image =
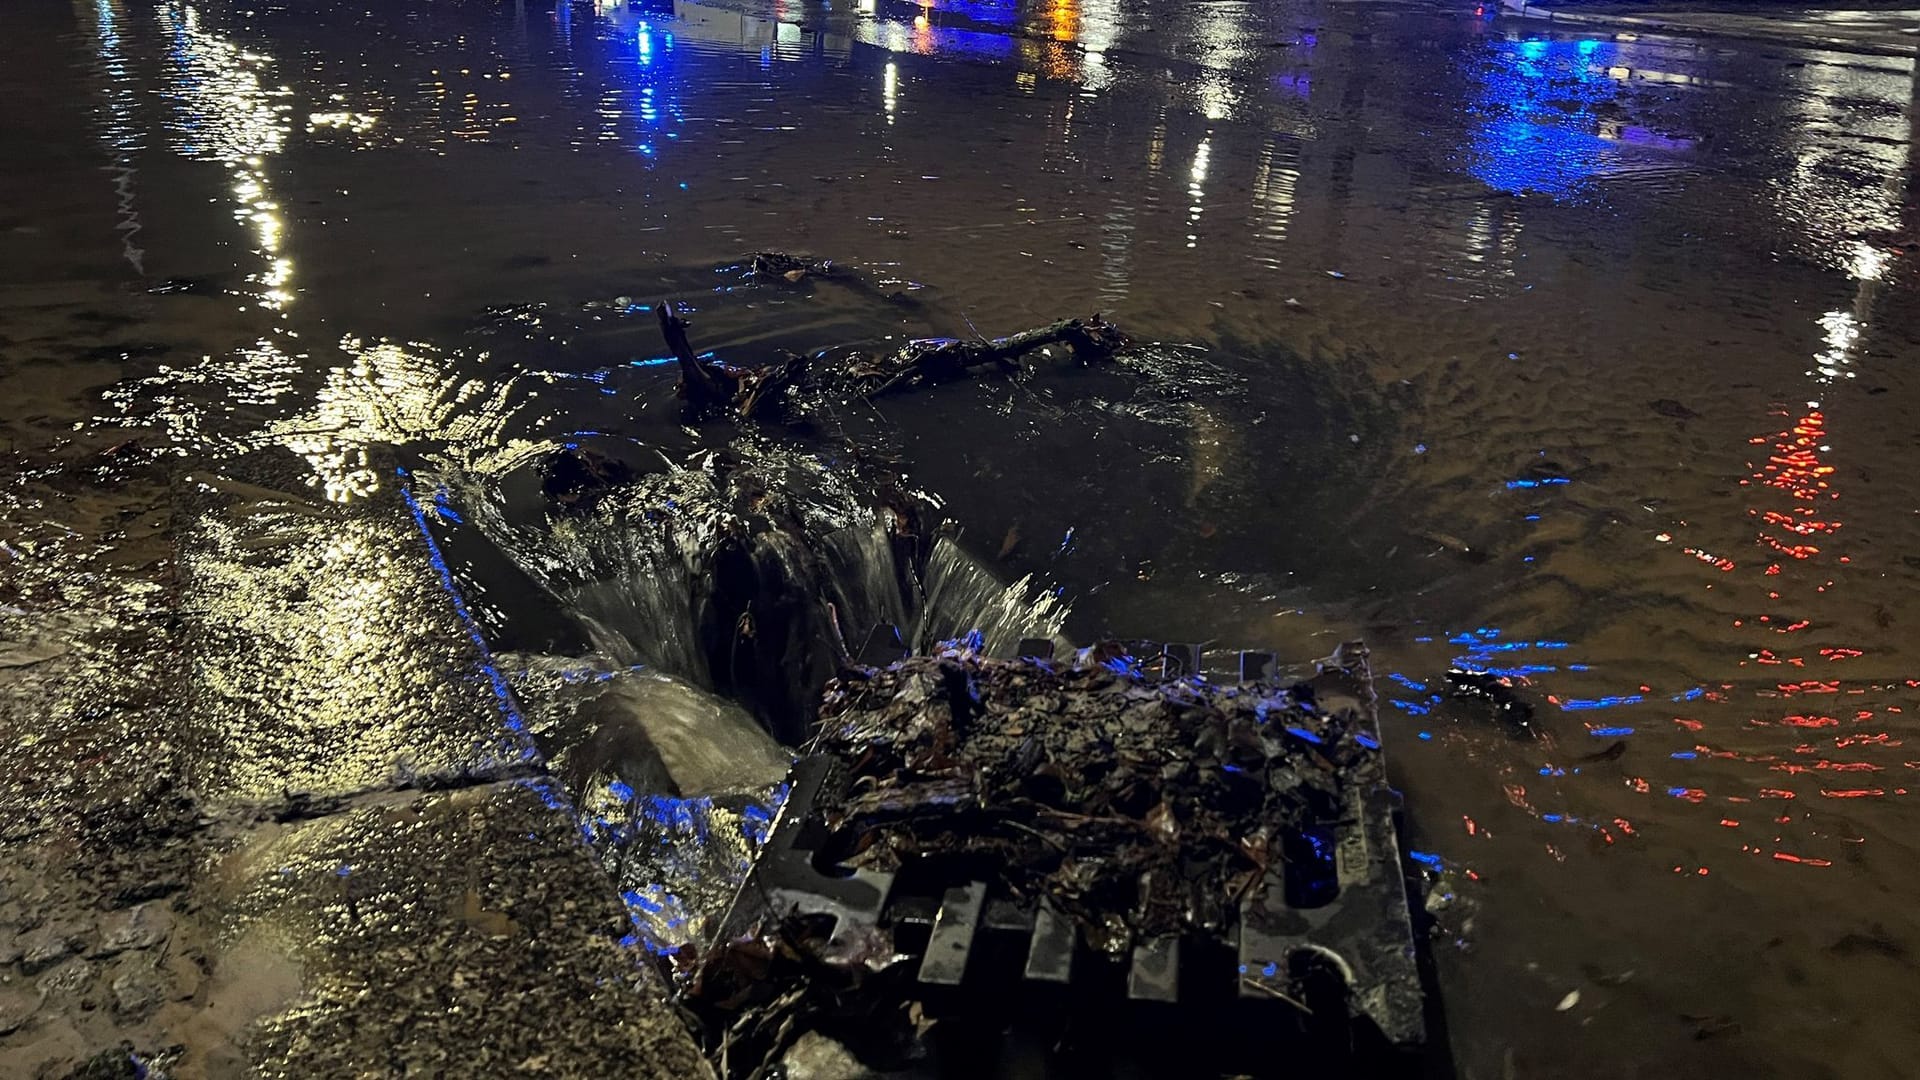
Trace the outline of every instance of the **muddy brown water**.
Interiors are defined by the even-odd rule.
[[[1455,1062],[1463,1076],[1914,1076],[1920,955],[1913,827],[1920,454],[1909,415],[1920,389],[1914,61],[1742,42],[1546,30],[1476,16],[1474,5],[1124,0],[590,4],[495,2],[356,4],[13,0],[0,15],[0,420],[14,464],[0,535],[45,569],[9,572],[0,604],[50,610],[163,558],[168,522],[151,503],[93,485],[78,463],[136,433],[143,453],[289,447],[308,461],[316,494],[359,499],[395,483],[381,460],[500,476],[553,442],[580,441],[634,461],[684,458],[727,433],[681,422],[648,306],[669,295],[690,307],[696,345],[741,362],[848,341],[1010,331],[1097,309],[1161,348],[1120,373],[1061,366],[894,401],[847,424],[903,461],[987,558],[1063,591],[1072,636],[1114,632],[1270,646],[1303,657],[1357,635],[1374,644],[1388,743],[1418,857],[1445,875],[1436,956]],[[1519,742],[1436,694],[1456,661],[1528,679],[1543,739]],[[550,648],[519,594],[473,563],[464,582],[497,646]],[[757,248],[839,260],[878,288],[751,283],[737,264]]]

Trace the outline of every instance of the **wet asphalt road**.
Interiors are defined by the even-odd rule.
[[[445,976],[495,973],[466,1006],[533,986],[554,963],[500,943],[563,939],[540,898],[471,896],[432,872],[367,893],[427,921],[380,922],[388,937],[323,924],[349,908],[346,848],[389,850],[388,867],[517,860],[493,821],[388,805],[434,775],[513,815],[571,823],[514,782],[527,752],[486,650],[569,651],[564,615],[462,530],[461,483],[505,486],[534,453],[570,441],[637,463],[685,459],[728,435],[680,420],[648,305],[670,295],[691,307],[697,345],[742,362],[850,340],[1014,330],[1096,310],[1169,349],[1128,383],[1048,373],[901,400],[859,423],[968,529],[976,553],[1065,591],[1068,631],[1220,640],[1311,656],[1355,634],[1373,642],[1413,844],[1447,898],[1435,947],[1456,1064],[1464,1076],[1912,1075],[1917,1041],[1902,1002],[1920,964],[1911,788],[1920,489],[1910,420],[1920,329],[1913,58],[1478,18],[1472,5],[1133,2],[690,5],[23,2],[0,17],[0,428],[10,469],[0,509],[0,729],[17,749],[0,775],[15,865],[0,912],[25,943],[0,997],[9,1062],[73,1061],[123,1030],[267,1070],[297,1068],[363,974],[449,919],[502,951]],[[138,885],[171,904],[199,971],[123,979],[102,915],[53,933],[76,910],[128,911]],[[1454,661],[1525,677],[1546,739],[1516,743],[1435,694]],[[557,1071],[646,1052],[643,987],[607,996],[552,1040]],[[744,253],[797,250],[856,266],[879,291],[756,286],[737,272]],[[587,983],[632,968],[613,910],[565,952]],[[317,810],[296,860],[261,831],[299,790],[349,801]],[[223,955],[260,980],[221,990]],[[335,838],[374,819],[404,838]],[[444,579],[422,530],[450,539]]]

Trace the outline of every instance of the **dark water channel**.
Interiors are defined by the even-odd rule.
[[[683,421],[651,305],[668,296],[688,307],[697,346],[742,363],[844,342],[1009,332],[1097,310],[1159,348],[1117,372],[1058,365],[850,410],[820,446],[895,460],[1002,579],[1056,592],[1070,639],[1117,633],[1266,647],[1302,659],[1363,636],[1391,704],[1382,720],[1417,851],[1449,899],[1434,946],[1458,1068],[1467,1076],[1916,1076],[1911,992],[1920,982],[1912,710],[1920,707],[1920,441],[1909,417],[1920,392],[1920,255],[1912,138],[1920,87],[1912,60],[1726,41],[1547,31],[1476,16],[1475,5],[1135,0],[648,4],[11,1],[0,15],[0,417],[18,473],[0,515],[0,540],[60,554],[39,593],[11,578],[0,603],[27,609],[164,548],[165,528],[47,464],[73,445],[221,456],[280,446],[305,460],[315,498],[366,499],[397,483],[391,462],[448,487],[427,507],[494,648],[543,654],[584,647],[548,597],[471,532],[472,486],[509,486],[534,457],[573,442],[649,470],[726,445],[729,429]],[[1518,741],[1436,696],[1454,662],[1528,679],[1541,739]],[[874,289],[750,280],[740,259],[761,249],[801,251],[853,267]],[[40,487],[62,487],[91,519],[50,519]]]

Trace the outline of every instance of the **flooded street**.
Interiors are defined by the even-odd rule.
[[[540,694],[584,679],[553,656],[657,666],[688,685],[621,685],[659,715],[707,715],[727,685],[654,591],[599,586],[698,570],[582,526],[541,531],[536,462],[569,445],[645,475],[736,452],[807,491],[791,514],[819,531],[872,517],[871,470],[940,508],[981,580],[951,574],[958,610],[1006,610],[1005,633],[1219,642],[1305,660],[1365,639],[1410,848],[1434,881],[1432,956],[1459,1076],[1920,1076],[1904,995],[1920,980],[1920,771],[1920,434],[1920,193],[1912,141],[1920,100],[1915,58],[1496,18],[1467,4],[1310,0],[896,0],[400,1],[356,7],[284,0],[11,0],[0,71],[0,733],[17,749],[0,770],[8,845],[37,845],[134,791],[191,790],[204,816],[257,817],[293,792],[345,800],[423,777],[512,777],[543,753],[588,812],[633,795],[606,739],[557,752]],[[700,350],[741,365],[853,343],[1003,335],[1097,312],[1149,346],[1106,366],[1061,360],[754,428],[684,416],[655,306],[672,300]],[[222,859],[216,882],[247,948],[275,923],[277,849]],[[704,776],[751,759],[760,786],[784,764],[743,711],[709,740],[651,732]],[[1444,693],[1455,665],[1511,676],[1535,711],[1529,739]],[[16,1066],[79,1054],[35,1027],[0,1024],[0,1048]],[[792,281],[750,270],[761,250],[832,260],[845,275]],[[262,963],[255,1012],[221,1014],[228,1033],[292,999],[291,976]],[[32,885],[0,888],[0,917],[24,935]],[[338,835],[299,844],[280,841],[330,879]],[[479,882],[436,904],[477,920]],[[628,1007],[597,989],[581,1031]],[[328,1072],[294,1026],[285,1059]],[[900,621],[847,589],[837,610]],[[674,796],[726,785],[661,776]],[[819,548],[843,572],[868,548]]]

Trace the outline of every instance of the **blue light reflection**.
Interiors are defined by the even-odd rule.
[[[1657,149],[1683,149],[1691,144],[1623,123],[1617,116],[1621,46],[1608,40],[1493,40],[1474,72],[1476,91],[1469,105],[1474,127],[1464,154],[1467,172],[1494,188],[1510,192],[1535,192],[1562,199],[1577,195],[1591,179],[1627,165],[1629,143]]]

